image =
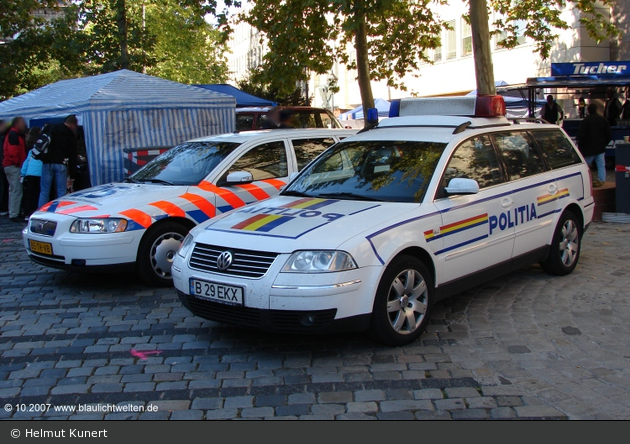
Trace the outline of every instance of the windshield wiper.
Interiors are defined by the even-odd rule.
[[[348,192],[337,192],[333,193],[326,193],[318,194],[317,197],[334,198],[352,200],[375,201],[381,201],[381,199],[376,198],[359,194]]]
[[[168,185],[174,185],[174,183],[165,180],[159,179],[144,179],[140,182],[149,183],[154,183]]]
[[[123,178],[123,182],[128,183],[140,183],[139,181],[131,177],[128,177],[124,179]]]
[[[311,197],[311,196],[305,193],[291,190],[287,191],[285,191],[281,192],[281,195],[285,196],[304,197]]]

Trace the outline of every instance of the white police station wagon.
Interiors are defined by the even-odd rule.
[[[572,272],[578,262],[582,235],[593,217],[590,171],[566,134],[558,126],[532,121],[508,121],[501,96],[453,99],[408,99],[392,104],[399,117],[384,120],[377,127],[341,141],[314,160],[277,197],[227,213],[195,228],[186,238],[172,265],[174,284],[184,305],[196,315],[216,321],[277,331],[308,332],[370,329],[381,342],[398,345],[411,342],[423,332],[434,302],[536,261],[549,273],[561,276]],[[438,112],[458,115],[427,115]]]
[[[175,147],[151,161],[123,182],[99,186],[68,195],[47,204],[31,216],[28,226],[23,232],[24,244],[31,259],[37,263],[52,267],[76,270],[95,269],[137,271],[147,282],[158,285],[172,285],[171,263],[184,238],[192,227],[224,212],[274,196],[288,181],[288,176],[298,171],[324,150],[342,138],[355,134],[356,130],[304,129],[278,130],[227,134],[196,139]]]

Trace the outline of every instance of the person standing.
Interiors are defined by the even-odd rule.
[[[590,166],[594,160],[597,167],[599,184],[595,182],[595,186],[601,186],[606,181],[605,158],[606,147],[612,139],[611,129],[608,120],[597,112],[597,106],[592,103],[587,106],[588,115],[580,124],[577,137],[578,144],[578,148],[585,158],[586,163]]]
[[[621,102],[617,96],[616,92],[611,88],[607,90],[607,99],[604,112],[604,116],[612,127],[617,125],[617,121],[620,117],[622,112],[622,106]]]
[[[20,180],[21,175],[20,171],[26,156],[24,132],[26,131],[26,125],[23,117],[15,117],[12,122],[11,128],[6,136],[3,147],[3,160],[2,165],[9,184],[9,217],[12,222],[20,222],[20,210],[23,192]]]
[[[0,120],[0,216],[8,216],[8,182],[3,167],[1,167],[3,160],[3,148],[5,139],[8,132],[10,128],[10,123]]]
[[[622,108],[622,114],[621,119],[624,120],[630,120],[630,86],[626,91],[626,99],[624,104]]]
[[[53,179],[55,183],[56,193],[56,198],[66,195],[68,178],[73,181],[76,173],[77,157],[77,142],[76,133],[78,126],[78,122],[75,115],[70,115],[65,119],[64,123],[54,125],[51,129],[50,134],[51,141],[48,148],[48,152],[43,161],[40,189],[40,193],[38,205],[40,207],[49,202]]]
[[[558,122],[564,118],[564,113],[561,107],[557,103],[552,95],[547,95],[547,102],[543,106],[541,110],[541,117],[546,121],[553,124],[558,124]]]
[[[40,129],[37,126],[30,129],[26,139],[26,146],[28,150],[26,158],[21,169],[21,175],[23,178],[23,184],[24,194],[22,200],[22,208],[26,220],[37,210],[40,192],[40,182],[42,170],[42,161],[34,158],[33,153],[31,149],[40,133]]]

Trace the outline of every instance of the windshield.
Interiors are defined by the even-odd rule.
[[[332,147],[304,170],[302,174],[284,190],[283,194],[313,197],[388,201],[395,202],[421,202],[431,177],[446,145],[445,143],[423,142],[372,141],[366,142],[353,141],[340,143]]]
[[[240,144],[214,141],[207,142],[188,142],[177,146],[162,154],[150,162],[131,176],[127,180],[141,182],[150,182],[177,185],[197,185]]]

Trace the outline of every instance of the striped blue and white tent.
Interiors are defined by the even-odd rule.
[[[93,185],[123,180],[124,176],[124,149],[135,149],[172,146],[193,138],[234,131],[236,100],[231,96],[126,70],[116,72],[83,78],[60,81],[0,103],[0,119],[10,119],[16,116],[22,116],[28,120],[56,118],[76,114],[83,125],[91,180]]]

